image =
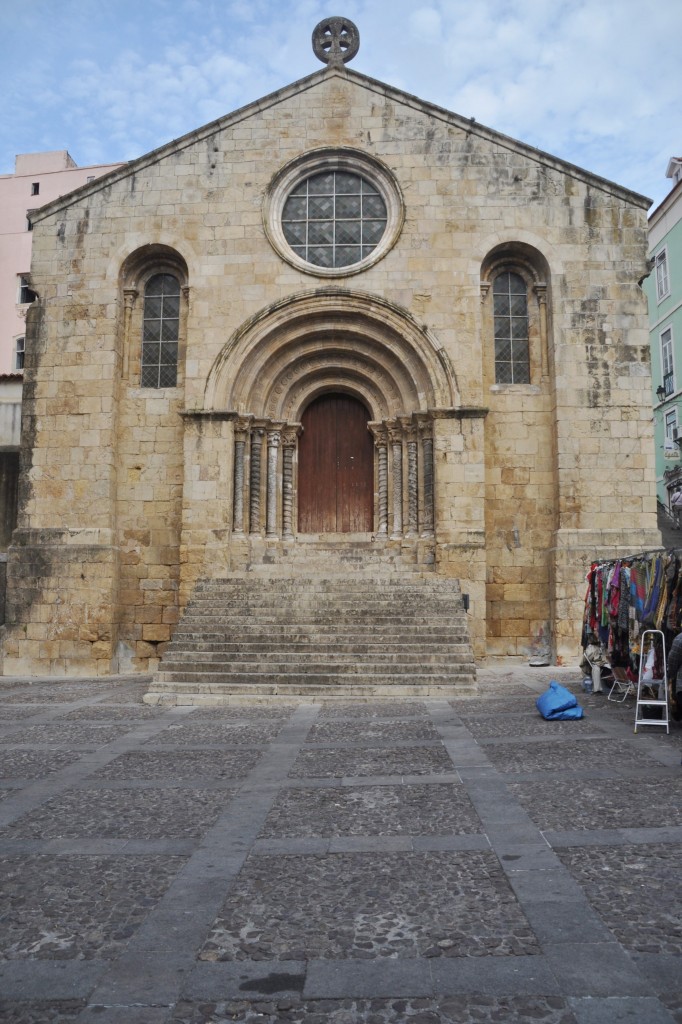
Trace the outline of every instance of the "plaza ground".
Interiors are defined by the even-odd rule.
[[[633,734],[633,706],[582,693],[579,670],[520,666],[482,669],[477,698],[372,703],[275,701],[218,708],[150,707],[142,703],[143,679],[5,679],[0,690],[0,871],[0,1019],[7,1024],[222,1024],[227,1021],[308,1024],[457,1024],[532,1021],[547,1024],[682,1024],[682,727],[648,727]],[[554,677],[578,692],[586,714],[582,721],[545,723],[535,710],[535,698]]]

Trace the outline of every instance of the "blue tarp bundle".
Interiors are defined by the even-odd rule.
[[[577,699],[571,692],[556,681],[550,681],[549,689],[537,698],[536,706],[543,718],[547,720],[578,719],[582,718],[584,714],[583,710],[578,703]]]

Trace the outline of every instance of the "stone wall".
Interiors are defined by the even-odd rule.
[[[238,561],[241,541],[231,541],[234,419],[258,410],[222,407],[208,385],[264,311],[276,309],[281,331],[301,296],[336,287],[339,315],[351,299],[357,304],[360,347],[363,307],[368,331],[375,308],[397,310],[417,345],[452,376],[450,408],[433,409],[437,571],[460,578],[472,601],[470,617],[476,653],[525,655],[545,632],[564,658],[577,651],[585,560],[596,542],[611,550],[656,544],[655,500],[651,453],[646,310],[637,282],[646,268],[646,201],[512,140],[338,67],[312,77],[143,158],[40,212],[34,226],[32,286],[38,293],[26,370],[25,474],[20,501],[20,534],[10,552],[8,613],[12,620],[4,671],[76,670],[154,667],[197,577],[225,572]],[[393,175],[402,198],[404,222],[390,251],[361,273],[323,280],[285,260],[266,234],[262,212],[273,181],[289,160],[334,146],[368,155]],[[490,313],[481,290],[488,262],[495,253],[527,260],[544,292],[534,313],[531,383],[512,387],[495,385],[491,370]],[[154,392],[139,387],[140,285],[150,267],[175,267],[184,289],[179,386]],[[330,333],[318,346],[332,388],[335,356]],[[385,341],[384,377],[409,348]],[[276,331],[261,351],[264,381],[278,344]],[[92,546],[70,541],[89,529],[109,538]],[[406,415],[429,405],[422,394]],[[358,372],[368,389],[384,386]]]

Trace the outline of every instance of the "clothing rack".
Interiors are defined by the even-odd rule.
[[[651,555],[666,554],[679,554],[682,558],[682,548],[664,548],[660,548],[652,549],[632,555],[625,555],[611,559],[597,560],[590,563],[591,567],[600,566],[613,566],[619,562],[622,564],[629,564],[633,561],[637,561],[645,558]]]
[[[661,713],[660,722],[668,727],[670,702],[676,700],[674,688],[659,684],[656,696],[651,703],[641,680],[643,651],[654,634],[663,651],[663,679],[666,679],[666,652],[675,636],[682,632],[682,548],[659,547],[614,558],[594,560],[587,571],[582,647],[585,651],[591,642],[599,644],[607,661],[633,683],[623,696],[632,688],[637,694],[636,725],[652,724],[644,719],[650,703]]]

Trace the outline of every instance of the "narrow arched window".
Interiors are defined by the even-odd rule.
[[[495,278],[493,286],[494,318],[495,382],[501,384],[530,383],[529,346],[529,325],[526,281],[519,275],[511,272],[503,272]]]
[[[176,277],[170,274],[157,274],[149,279],[146,285],[144,295],[142,356],[141,365],[141,387],[146,388],[176,387],[177,378],[180,300],[180,286]]]

